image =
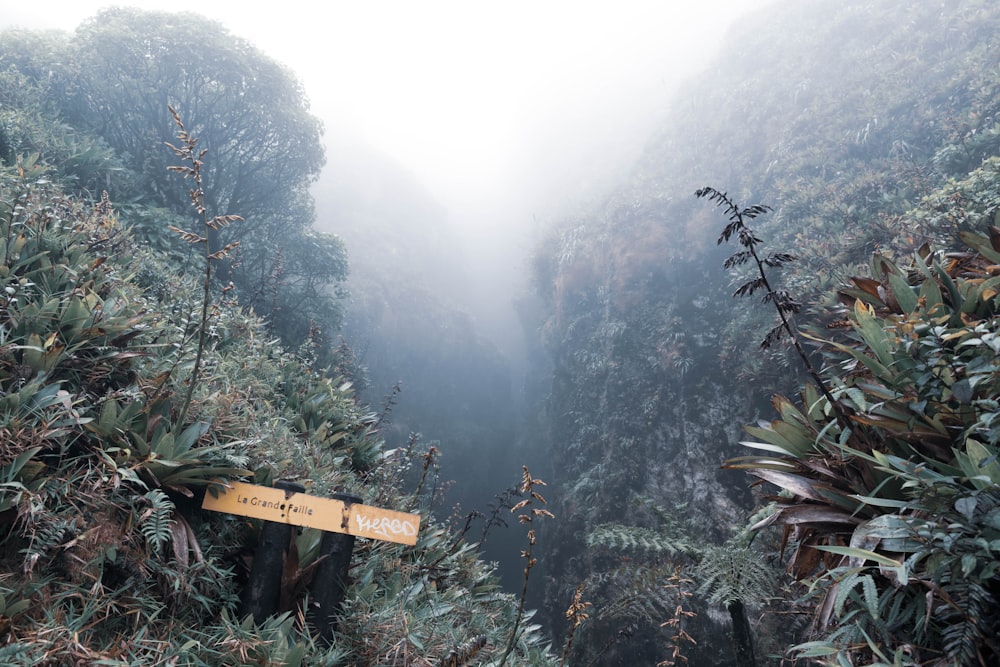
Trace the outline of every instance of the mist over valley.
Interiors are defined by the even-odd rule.
[[[699,3],[332,3],[322,14],[295,1],[279,12],[216,2],[107,8],[80,2],[44,15],[27,6],[0,10],[0,510],[6,578],[0,581],[0,661],[5,664],[656,665],[870,664],[983,666],[1000,658],[1000,417],[1000,95],[1000,10],[984,1],[763,1]],[[273,492],[342,501],[343,520],[293,526],[274,539],[273,520],[206,509],[234,481]],[[409,544],[351,531],[350,511],[380,512],[365,525],[407,526]]]

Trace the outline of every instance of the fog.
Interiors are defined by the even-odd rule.
[[[654,120],[662,114],[677,83],[699,72],[718,46],[728,25],[768,0],[710,0],[686,3],[649,0],[618,2],[512,2],[492,4],[455,1],[328,3],[319,11],[314,3],[285,2],[277,15],[271,5],[202,0],[132,2],[145,9],[191,11],[221,22],[235,35],[247,39],[296,73],[328,133],[328,174],[349,167],[357,153],[341,154],[334,149],[340,136],[394,160],[440,204],[464,249],[471,282],[460,281],[477,298],[464,300],[486,334],[503,350],[516,358],[521,348],[511,322],[510,298],[524,288],[525,258],[541,225],[597,198],[637,153]],[[0,25],[71,30],[108,3],[75,0],[10,6],[0,10]],[[318,225],[336,233],[337,220],[320,207]]]
[[[249,216],[230,233],[242,243],[233,262],[218,262],[241,307],[264,317],[260,330],[353,382],[358,395],[337,391],[338,414],[322,412],[301,364],[252,364],[236,346],[254,328],[221,312],[215,371],[235,391],[199,397],[199,412],[223,424],[215,443],[244,432],[280,475],[364,492],[380,507],[420,511],[427,547],[411,558],[372,547],[359,564],[357,644],[374,663],[415,654],[463,664],[484,647],[520,651],[519,630],[539,626],[574,664],[747,664],[760,657],[828,655],[855,662],[882,654],[857,632],[919,662],[987,649],[996,633],[951,613],[927,618],[929,584],[957,609],[987,609],[996,579],[987,548],[952,549],[955,531],[981,534],[991,515],[985,475],[954,476],[996,459],[996,360],[986,343],[995,314],[996,194],[1000,187],[1000,107],[997,103],[1000,13],[992,4],[794,0],[580,3],[336,2],[320,11],[285,2],[282,12],[208,1],[144,6],[205,14],[260,49],[229,49],[216,26],[125,12],[82,30],[67,51],[45,38],[8,35],[2,59],[32,74],[4,70],[5,97],[38,97],[1,119],[0,156],[9,167],[29,138],[75,192],[109,191],[113,205],[164,261],[142,261],[136,284],[171,310],[164,324],[183,334],[188,297],[164,299],[180,256],[156,238],[191,202],[159,195],[165,101],[173,87],[180,109],[212,108],[188,124],[222,165],[255,176],[244,181],[221,168],[204,190],[229,193],[203,208]],[[62,449],[74,457],[141,409],[135,440],[177,445],[159,425],[171,385],[160,379],[148,407],[116,408],[140,375],[104,372],[109,327],[100,326],[99,365],[87,373],[82,401],[101,408],[100,423]],[[27,341],[7,365],[30,391],[66,353],[76,377],[81,355],[25,326]],[[73,29],[99,8],[80,3],[0,11],[0,27]],[[943,538],[913,547],[877,535],[925,515],[940,517]],[[26,551],[34,562],[47,552],[59,578],[69,543],[56,513],[44,518],[45,549]],[[522,590],[510,635],[496,619],[455,601],[513,602]],[[903,558],[913,575],[905,586],[854,567]],[[300,90],[270,60],[296,74],[326,132],[302,112]],[[468,555],[501,580],[503,596],[472,571],[459,561]],[[232,407],[252,406],[250,429],[214,417]],[[102,550],[94,562],[116,579],[132,572]],[[173,369],[197,343],[193,388],[207,335],[170,356]],[[942,473],[921,487],[907,456]],[[153,552],[139,503],[123,499]],[[138,102],[161,111],[123,125]],[[233,118],[247,112],[249,134],[234,138]],[[828,547],[874,539],[865,553]],[[54,322],[48,293],[36,320]],[[245,57],[255,68],[212,68]],[[47,136],[69,122],[65,144]],[[185,423],[193,390],[170,432]],[[113,392],[91,402],[98,380]],[[37,291],[23,280],[7,292]]]
[[[453,496],[467,509],[480,508],[517,478],[520,463],[538,461],[538,442],[526,442],[516,433],[530,350],[515,305],[528,291],[529,264],[534,245],[551,224],[592,206],[624,176],[658,121],[662,120],[679,85],[706,67],[732,23],[771,0],[548,2],[334,2],[317,11],[315,3],[285,2],[279,15],[267,4],[182,0],[133,3],[145,9],[194,12],[215,20],[294,72],[326,129],[327,166],[315,188],[318,228],[344,237],[352,266],[346,336],[372,374],[365,398],[376,406],[398,380],[404,389],[395,415],[400,430],[388,433],[392,447],[401,445],[411,430],[445,442],[444,478],[460,478]],[[1,9],[0,26],[72,31],[106,3],[75,0]],[[470,345],[446,359],[448,340],[433,324],[457,331]],[[401,312],[377,320],[373,294]],[[516,567],[517,551],[492,554]],[[525,449],[516,451],[507,446],[517,439]],[[438,349],[420,347],[438,337]],[[409,291],[390,292],[390,282]]]

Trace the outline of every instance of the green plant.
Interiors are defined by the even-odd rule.
[[[637,567],[627,560],[621,564],[614,575],[619,581],[625,580],[629,585],[619,587],[628,595],[620,595],[616,603],[624,610],[639,610],[642,617],[653,618],[665,612],[673,615],[661,627],[674,628],[674,633],[668,640],[672,654],[669,665],[681,659],[682,642],[696,643],[689,632],[678,625],[685,616],[680,610],[680,600],[672,608],[663,596],[667,589],[686,599],[697,593],[699,600],[724,607],[731,617],[734,656],[738,665],[755,665],[754,643],[746,608],[760,606],[774,591],[774,574],[761,552],[748,547],[746,536],[740,535],[721,545],[714,545],[693,534],[691,529],[669,512],[658,510],[656,514],[664,519],[665,525],[659,529],[617,524],[604,524],[597,527],[586,537],[589,548],[616,554],[628,554],[643,564]],[[680,568],[686,568],[684,583],[699,582],[694,590],[681,589],[677,578]],[[645,585],[651,574],[655,586]],[[614,605],[601,612],[609,614]],[[662,580],[670,582],[664,590]]]
[[[499,661],[500,667],[505,665],[517,642],[521,623],[525,616],[525,607],[531,570],[537,565],[537,559],[533,555],[536,539],[534,520],[540,518],[554,518],[553,514],[543,506],[548,502],[535,488],[546,484],[542,480],[532,477],[527,466],[523,466],[522,480],[519,489],[524,498],[513,506],[510,511],[514,513],[526,510],[517,516],[520,524],[527,525],[527,547],[520,553],[525,562],[521,594],[518,602],[517,611],[504,652]]]
[[[961,236],[970,249],[939,258],[925,248],[905,270],[883,255],[872,256],[870,277],[856,277],[841,296],[851,307],[844,313],[847,336],[834,340],[812,333],[810,337],[824,344],[829,358],[825,380],[831,388],[829,397],[806,385],[800,408],[780,396],[773,402],[781,418],[746,431],[758,440],[743,443],[765,453],[731,460],[728,467],[743,469],[783,490],[776,510],[756,528],[780,524],[793,551],[789,566],[794,575],[809,582],[818,638],[794,648],[798,656],[829,661],[864,660],[894,664],[920,664],[938,658],[959,665],[988,664],[1000,655],[995,639],[1000,622],[997,612],[1000,482],[997,454],[998,377],[997,333],[1000,281],[990,269],[1000,258],[1000,229],[991,226],[988,237],[968,232]],[[845,430],[833,414],[849,414],[851,430]]]
[[[241,216],[230,214],[209,216],[205,201],[205,192],[202,186],[202,171],[206,150],[196,150],[198,139],[187,131],[179,114],[172,106],[168,108],[177,127],[180,147],[167,143],[168,147],[186,164],[166,167],[171,171],[181,174],[185,179],[192,178],[193,186],[189,191],[190,200],[198,216],[203,229],[200,234],[173,227],[170,228],[177,233],[188,243],[203,246],[204,272],[200,322],[197,326],[198,340],[193,368],[187,383],[187,392],[177,420],[178,426],[183,426],[197,382],[208,334],[209,309],[211,304],[212,270],[213,265],[227,257],[229,252],[238,246],[239,242],[232,242],[222,247],[214,247],[213,238],[217,238],[221,228],[243,220]]]
[[[755,269],[755,275],[739,286],[733,296],[748,297],[762,291],[761,303],[773,305],[780,322],[768,331],[761,343],[761,348],[766,350],[785,336],[789,338],[798,356],[819,390],[834,408],[838,420],[846,431],[849,427],[848,417],[840,412],[839,405],[833,400],[821,375],[805,350],[790,317],[801,310],[801,304],[793,298],[788,290],[774,287],[766,272],[770,268],[778,268],[795,260],[795,255],[785,252],[775,252],[762,256],[758,249],[762,241],[746,223],[771,210],[767,205],[740,206],[726,194],[706,185],[694,194],[699,198],[705,198],[723,208],[729,221],[717,239],[719,246],[735,237],[743,250],[736,252],[725,261],[724,269],[732,269],[752,262]]]

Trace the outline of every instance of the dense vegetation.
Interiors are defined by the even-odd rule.
[[[317,230],[309,189],[323,164],[322,131],[294,77],[247,43],[197,16],[118,9],[103,11],[72,34],[0,33],[0,563],[0,663],[19,665],[512,665],[751,664],[991,665],[1000,660],[1000,312],[1000,9],[982,0],[934,3],[784,2],[737,29],[720,61],[685,89],[633,171],[600,208],[556,224],[534,254],[534,281],[544,305],[521,310],[549,354],[531,384],[546,389],[532,423],[545,425],[555,477],[548,488],[528,470],[490,514],[441,517],[440,443],[408,433],[418,420],[494,452],[457,451],[468,484],[500,492],[516,423],[505,366],[463,313],[436,294],[460,272],[460,261],[433,261],[439,273],[407,274],[404,257],[453,251],[439,213],[403,178],[388,181],[396,209],[344,179],[326,192],[359,246],[352,318],[344,324],[345,243]],[[240,605],[260,531],[259,522],[201,510],[201,499],[218,476],[264,484],[295,479],[315,495],[350,492],[372,505],[420,513],[425,520],[414,548],[361,539],[355,548],[346,600],[331,644],[316,640],[306,621],[319,547],[317,530],[298,531],[284,564],[281,612],[256,626]],[[519,588],[506,593],[475,545],[506,517],[519,537]],[[393,382],[429,377],[408,407],[396,406]],[[373,410],[355,392],[390,398]],[[543,596],[538,617],[525,604],[532,591]]]
[[[291,76],[216,25],[195,17],[111,10],[82,27],[74,36],[6,33],[0,38],[0,267],[4,291],[0,300],[0,556],[5,574],[0,582],[0,663],[15,665],[264,665],[464,664],[472,659],[493,664],[554,664],[522,599],[501,590],[492,566],[482,561],[471,543],[433,518],[433,451],[385,447],[383,414],[369,410],[353,393],[350,371],[323,328],[335,333],[339,308],[337,289],[346,266],[341,241],[312,232],[306,184],[322,160],[317,126]],[[348,592],[332,643],[317,642],[304,623],[319,546],[319,531],[299,530],[284,562],[281,611],[258,626],[241,614],[240,601],[261,523],[200,509],[211,480],[222,477],[269,485],[276,479],[297,480],[316,496],[341,491],[359,495],[366,504],[419,513],[425,518],[415,547],[361,539],[354,550]],[[140,92],[165,79],[176,83],[178,97],[150,99]],[[266,95],[249,104],[260,85],[289,95],[272,106]],[[111,54],[102,62],[103,49],[141,48],[141,58]],[[298,310],[285,316],[263,302],[271,303]],[[245,116],[233,114],[234,94]]]
[[[784,654],[786,645],[814,640],[798,654],[832,660],[974,664],[995,662],[996,560],[995,481],[985,482],[998,445],[989,432],[996,396],[988,339],[996,323],[988,228],[998,207],[995,158],[1000,152],[997,99],[1000,13],[993,3],[783,2],[738,26],[719,60],[682,91],[629,178],[599,208],[563,221],[536,250],[535,283],[549,306],[538,323],[555,367],[545,411],[556,468],[554,511],[560,519],[543,538],[542,561],[555,573],[544,609],[553,628],[569,627],[557,604],[584,582],[583,599],[593,602],[589,621],[576,636],[574,659],[582,664],[633,664],[688,657],[692,664],[738,664],[725,636],[733,627],[722,610],[738,599],[752,609],[758,661]],[[818,387],[789,346],[758,346],[776,322],[773,306],[731,297],[749,279],[739,262],[723,266],[732,249],[715,246],[727,218],[693,194],[707,184],[729,192],[735,201],[774,209],[753,221],[766,253],[790,256],[768,270],[778,296],[796,305],[795,323],[818,329],[805,343],[813,355],[826,344],[832,354],[822,375],[847,419],[839,423],[815,415]],[[749,488],[743,470],[755,462],[722,463],[742,455],[743,425],[752,423],[753,441],[773,443],[795,420],[791,401],[771,403],[771,394],[797,395],[804,379],[810,387],[799,410],[816,449],[790,449],[796,460],[761,464],[792,474],[782,495],[764,483]],[[828,502],[827,487],[873,500],[838,507],[867,528],[810,531],[786,508],[787,532],[746,531],[748,515],[776,495],[807,513]],[[902,554],[884,555],[890,525],[899,541],[904,530],[928,532],[919,551],[908,541]],[[817,560],[812,544],[876,551],[876,561],[836,553]],[[810,599],[780,574],[794,553],[793,570],[813,585]],[[896,589],[884,566],[907,561],[909,588]],[[750,563],[770,563],[773,572],[744,576]],[[725,571],[746,589],[716,587]],[[884,372],[863,366],[888,354]],[[828,612],[812,627],[808,612],[818,608]],[[878,352],[865,351],[877,334],[885,337]],[[972,251],[965,264],[945,254]],[[972,589],[948,591],[960,577]],[[942,477],[916,481],[923,469]],[[966,536],[978,545],[955,550]],[[854,309],[856,297],[875,310]],[[856,445],[864,430],[869,449]]]
[[[206,204],[216,215],[241,215],[243,223],[210,232],[212,252],[236,241],[241,245],[215,267],[224,283],[231,280],[240,293],[241,303],[266,319],[273,331],[292,346],[308,335],[324,337],[321,353],[331,348],[342,319],[342,307],[335,287],[347,277],[345,247],[337,237],[317,233],[313,227],[315,215],[309,190],[324,162],[321,123],[309,113],[307,98],[292,74],[244,40],[228,34],[221,26],[197,16],[120,8],[105,10],[83,24],[73,35],[6,32],[0,50],[8,93],[20,96],[30,107],[14,104],[7,112],[5,157],[30,148],[42,152],[45,160],[74,180],[76,188],[95,196],[109,188],[120,208],[130,211],[146,239],[169,253],[165,216],[188,216],[189,201],[185,190],[163,183],[164,170],[175,159],[162,145],[174,136],[169,105],[183,114],[188,127],[214,159],[205,164]],[[37,147],[27,128],[40,121],[48,126],[39,130],[57,140]],[[141,202],[137,212],[128,208]]]

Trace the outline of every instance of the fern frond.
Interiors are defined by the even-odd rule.
[[[170,540],[172,535],[171,524],[173,523],[172,514],[175,508],[173,503],[167,495],[160,489],[154,488],[141,497],[148,502],[150,506],[139,516],[138,525],[152,552],[159,553],[161,547]]]
[[[980,664],[978,657],[980,650],[991,638],[984,636],[979,624],[981,620],[989,615],[989,610],[996,608],[997,602],[988,590],[975,581],[953,577],[944,583],[952,604],[943,605],[937,610],[936,619],[942,626],[941,633],[945,655],[950,664],[962,667]]]
[[[760,553],[751,549],[729,544],[708,549],[698,566],[698,576],[701,581],[698,594],[706,595],[710,602],[727,606],[733,602],[739,602],[745,605],[758,604],[767,598],[773,589],[775,578],[773,569],[762,560]]]
[[[689,554],[696,550],[683,536],[674,536],[656,532],[646,528],[616,524],[603,524],[598,526],[587,536],[587,546],[593,548],[603,548],[615,551],[638,551],[650,554],[663,554],[672,556],[679,554]]]
[[[676,607],[676,599],[673,591],[664,586],[664,582],[675,572],[676,567],[652,567],[630,563],[616,570],[611,576],[610,581],[616,593],[613,599],[597,611],[597,618],[602,619],[614,618],[619,619],[640,620],[652,623],[672,614]]]

